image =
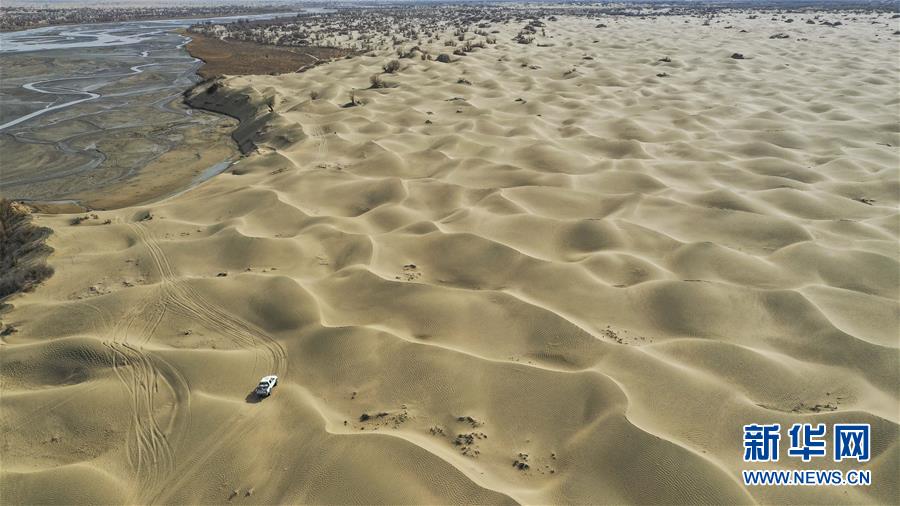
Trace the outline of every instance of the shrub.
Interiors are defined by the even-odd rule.
[[[376,89],[385,88],[389,86],[384,82],[378,74],[373,74],[370,78],[370,89]]]
[[[382,67],[384,71],[386,73],[392,74],[396,72],[400,69],[400,62],[397,60],[392,60]]]
[[[44,262],[53,250],[45,244],[46,237],[51,233],[50,229],[33,225],[27,209],[20,204],[4,199],[0,199],[0,300],[12,294],[30,289],[53,274],[53,269]]]

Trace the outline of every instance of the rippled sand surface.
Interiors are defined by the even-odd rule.
[[[159,204],[102,213],[74,227],[64,215],[38,218],[53,230],[55,276],[3,316],[19,330],[2,339],[3,502],[260,503],[892,503],[898,497],[898,202],[900,162],[895,28],[862,16],[837,28],[794,22],[775,40],[769,21],[738,15],[730,29],[685,18],[623,19],[600,29],[593,20],[561,18],[545,27],[552,47],[509,43],[519,26],[503,27],[498,42],[447,64],[406,58],[399,73],[383,77],[393,88],[364,90],[391,54],[346,59],[296,75],[235,77],[193,97],[194,103],[242,117],[239,140],[259,148],[226,174]],[[742,424],[868,422],[873,431],[871,487],[743,487]],[[248,395],[260,376],[271,373],[281,378],[273,396],[259,403]],[[784,459],[772,467],[807,468],[797,459]],[[817,467],[852,469],[854,464],[828,462]],[[352,88],[362,105],[345,107]]]

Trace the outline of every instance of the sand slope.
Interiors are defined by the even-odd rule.
[[[791,39],[770,39],[766,22],[740,16],[731,30],[681,18],[625,19],[595,29],[596,20],[562,18],[547,25],[546,47],[508,43],[518,26],[504,27],[498,43],[447,64],[408,58],[398,74],[384,77],[396,87],[357,91],[361,106],[344,107],[352,88],[363,88],[391,55],[347,59],[297,75],[233,77],[191,100],[243,118],[237,140],[259,149],[226,173],[182,195],[153,205],[108,212],[74,227],[62,216],[41,216],[38,223],[52,227],[54,277],[37,291],[17,299],[6,319],[18,328],[2,345],[2,502],[256,503],[890,503],[898,496],[898,297],[898,79],[900,72],[890,29],[861,19],[837,29],[797,23],[788,28]],[[743,423],[867,422],[873,426],[873,487],[744,488],[739,481]],[[283,378],[273,397],[257,404],[248,395],[259,377],[270,372]]]

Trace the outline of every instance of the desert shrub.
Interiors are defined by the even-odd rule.
[[[4,273],[0,279],[0,300],[15,293],[29,291],[35,286],[51,276],[54,272],[53,268],[46,264],[37,264],[19,268],[9,272]]]
[[[526,35],[523,33],[519,33],[515,39],[514,39],[517,43],[522,44],[530,44],[533,42],[534,38]]]
[[[385,73],[393,74],[399,70],[401,66],[399,60],[392,60],[386,64],[382,67]]]
[[[451,59],[450,55],[445,53],[442,53],[437,56],[436,61],[443,63],[450,63]]]
[[[415,46],[407,51],[401,51],[403,50],[398,51],[398,54],[401,59],[405,59],[414,58],[417,53],[421,53],[423,52],[419,46]]]
[[[14,293],[28,290],[52,275],[53,269],[45,263],[52,249],[44,243],[51,232],[48,228],[35,226],[27,209],[20,204],[4,199],[0,199],[0,300]]]
[[[384,88],[388,87],[386,83],[381,79],[380,75],[374,73],[370,78],[370,89],[377,89]]]

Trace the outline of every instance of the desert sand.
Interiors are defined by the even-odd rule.
[[[2,499],[4,503],[621,503],[892,503],[898,498],[900,370],[898,327],[900,169],[895,21],[872,24],[864,15],[837,28],[798,22],[772,30],[769,20],[740,14],[729,29],[684,17],[606,20],[559,17],[533,45],[511,42],[522,24],[498,25],[497,43],[444,63],[409,57],[374,90],[369,78],[397,55],[384,51],[330,63],[297,75],[229,77],[194,91],[191,103],[242,119],[235,138],[252,152],[226,173],[177,196],[153,204],[101,212],[73,227],[70,215],[36,215],[35,223],[51,228],[53,277],[35,290],[12,299],[2,344]],[[742,483],[742,424],[869,422],[873,439],[870,487],[745,487]],[[281,378],[273,396],[259,403],[249,394],[260,377],[273,372]],[[800,468],[800,460],[785,459],[770,468]],[[438,40],[430,53],[446,52]]]

